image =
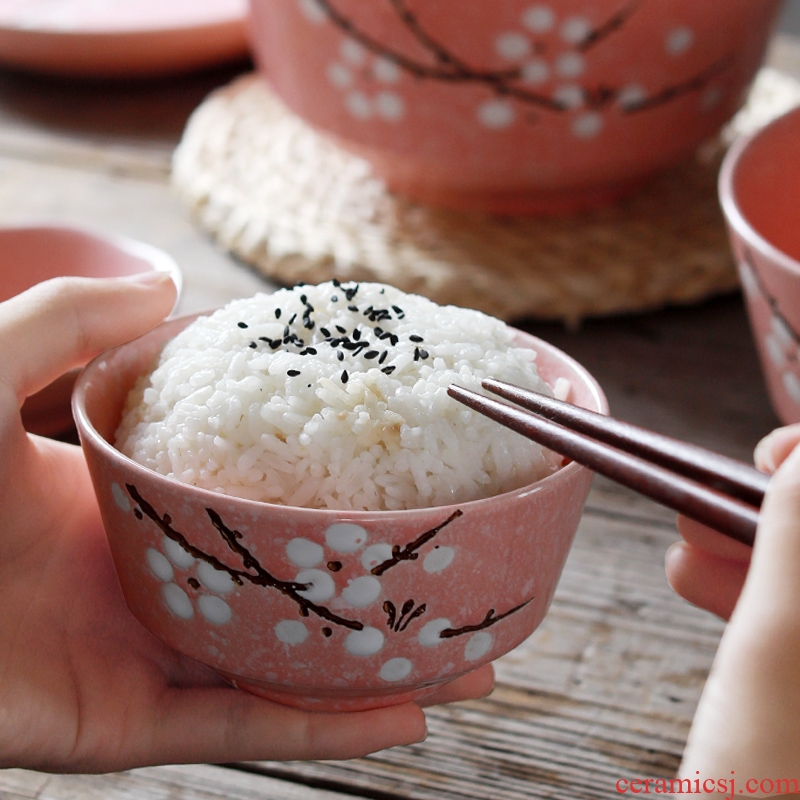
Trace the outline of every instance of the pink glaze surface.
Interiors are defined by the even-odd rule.
[[[630,192],[652,175],[684,158],[704,139],[713,135],[738,107],[762,57],[779,4],[771,0],[649,0],[599,3],[592,0],[469,0],[408,0],[401,4],[355,0],[250,0],[252,45],[263,74],[293,111],[353,150],[367,157],[390,187],[413,198],[439,205],[504,213],[568,212],[608,202]]]
[[[180,270],[172,258],[162,251],[148,245],[121,237],[104,235],[79,228],[55,225],[31,225],[20,227],[0,227],[0,303],[43,281],[60,276],[105,277],[118,277],[156,270],[169,272],[180,291],[182,280]],[[23,423],[28,431],[43,435],[60,434],[72,427],[71,395],[77,373],[74,369],[26,400],[22,410]]]
[[[147,628],[178,651],[211,666],[234,685],[283,703],[316,710],[364,709],[422,697],[440,685],[508,652],[532,633],[547,611],[576,530],[591,481],[591,472],[573,462],[537,484],[503,495],[462,505],[395,512],[342,512],[262,504],[200,490],[153,473],[127,459],[111,445],[126,394],[159,347],[187,323],[176,319],[133,343],[104,354],[87,368],[75,388],[74,410],[122,587],[130,609]],[[520,339],[538,350],[541,373],[550,381],[561,375],[572,381],[575,402],[606,412],[603,392],[583,368],[556,349],[522,333]]]
[[[76,76],[109,77],[149,76],[198,68],[246,56],[248,51],[245,23],[248,0],[6,0],[0,0],[0,62],[19,68]]]
[[[734,253],[740,273],[751,325],[773,407],[783,423],[800,422],[800,203],[798,196],[800,187],[800,108],[785,115],[751,137],[740,140],[729,151],[721,171],[719,188]]]

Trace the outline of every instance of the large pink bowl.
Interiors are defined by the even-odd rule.
[[[131,611],[153,633],[175,649],[213,668],[234,685],[282,703],[318,710],[361,709],[416,699],[516,647],[540,624],[548,608],[576,530],[591,481],[591,472],[572,462],[540,482],[506,494],[461,505],[392,512],[348,512],[279,506],[229,497],[180,483],[141,467],[117,451],[112,444],[124,400],[137,376],[148,369],[158,348],[187,324],[186,318],[168,322],[141,339],[100,356],[86,368],[75,388],[74,411],[122,588]],[[604,412],[608,409],[600,388],[586,371],[561,351],[522,333],[519,339],[537,350],[541,374],[550,382],[560,375],[571,380],[574,402]]]
[[[528,213],[574,211],[618,198],[689,154],[702,140],[715,134],[739,106],[762,57],[779,5],[778,0],[473,0],[374,0],[250,0],[252,44],[260,69],[285,103],[302,118],[368,159],[393,190],[432,204],[502,213]]]
[[[727,154],[720,173],[719,189],[734,254],[738,265],[751,325],[772,404],[779,418],[785,423],[800,422],[800,108],[784,115],[757,133],[735,143]]]

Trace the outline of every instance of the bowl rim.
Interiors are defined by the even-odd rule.
[[[91,444],[107,457],[121,461],[125,467],[166,487],[177,485],[186,489],[193,495],[208,502],[231,502],[245,510],[272,509],[284,514],[307,514],[324,518],[334,515],[341,521],[354,521],[373,519],[377,516],[383,519],[435,513],[449,514],[458,509],[465,510],[495,503],[502,499],[520,499],[547,489],[572,477],[577,473],[590,470],[574,460],[549,475],[530,484],[505,492],[478,499],[443,505],[391,510],[336,509],[293,506],[247,499],[198,487],[158,473],[138,463],[120,451],[99,432],[89,418],[85,403],[87,386],[94,373],[102,371],[105,360],[143,338],[157,335],[165,326],[184,327],[194,319],[211,311],[207,310],[169,318],[138,338],[101,353],[86,365],[77,378],[72,397],[73,415],[82,445]],[[583,365],[557,347],[534,335],[510,326],[517,339],[522,338],[536,345],[537,349],[546,350],[572,369],[589,390],[599,412],[609,414],[608,400],[599,383]]]
[[[717,183],[720,203],[728,223],[735,233],[743,239],[752,247],[784,269],[800,276],[800,262],[773,244],[757,231],[742,212],[737,201],[734,187],[735,177],[742,158],[751,145],[764,135],[768,135],[774,124],[796,116],[800,128],[800,105],[775,118],[755,132],[741,136],[731,145],[723,159]]]
[[[106,231],[87,225],[58,220],[21,220],[23,221],[0,224],[0,240],[4,234],[22,234],[37,237],[50,234],[75,234],[110,246],[128,255],[151,264],[153,271],[168,273],[176,287],[176,301],[173,314],[180,299],[183,289],[183,273],[177,261],[166,251],[146,242],[119,233]],[[71,277],[67,274],[56,273],[51,277]]]

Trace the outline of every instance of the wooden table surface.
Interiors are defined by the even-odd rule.
[[[0,798],[38,798],[45,800],[136,798],[268,798],[276,800],[420,799],[425,800],[548,798],[578,800],[616,796],[614,785],[619,778],[670,777],[677,767],[689,726],[722,630],[722,622],[678,599],[665,584],[663,553],[676,538],[673,513],[597,477],[549,615],[531,638],[496,664],[497,686],[490,698],[429,711],[429,740],[349,762],[274,763],[158,767],[102,776],[61,776],[13,769],[0,771]],[[209,73],[148,83],[92,85],[0,72],[0,225],[46,219],[72,222],[141,239],[169,251],[184,269],[185,288],[180,311],[191,311],[250,294],[268,284],[223,252],[197,229],[169,189],[170,158],[188,116],[210,90],[250,67],[245,64]],[[756,441],[779,423],[768,404],[740,296],[731,295],[691,307],[625,318],[589,321],[572,333],[557,325],[523,321],[519,325],[572,354],[601,381],[615,415],[749,461]],[[779,68],[800,76],[800,41],[776,38],[769,60]]]

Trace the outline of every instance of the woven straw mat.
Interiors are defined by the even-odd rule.
[[[526,318],[574,323],[584,317],[643,311],[674,304],[690,303],[737,288],[738,283],[717,198],[716,180],[724,142],[708,144],[691,161],[661,176],[631,199],[616,205],[568,217],[500,218],[436,209],[407,201],[389,193],[364,160],[339,148],[286,109],[258,76],[249,73],[211,94],[191,116],[173,160],[173,184],[200,224],[230,252],[278,284],[315,283],[329,279],[378,281],[446,303],[476,308],[505,320]],[[800,101],[800,84],[767,68],[760,73],[747,105],[725,133],[751,129]]]

